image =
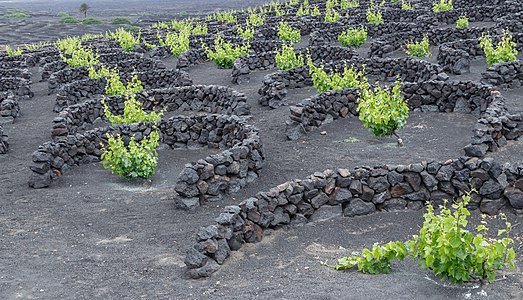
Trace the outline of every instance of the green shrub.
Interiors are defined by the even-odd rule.
[[[168,32],[166,35],[165,40],[161,38],[158,32],[157,37],[161,46],[168,46],[172,55],[175,57],[179,57],[185,51],[189,50],[189,46],[190,42],[189,41],[190,31],[185,30],[177,33],[175,32]]]
[[[516,61],[518,52],[515,48],[516,43],[512,41],[512,34],[508,31],[505,30],[502,37],[500,41],[495,48],[494,48],[491,36],[483,33],[479,40],[480,40],[480,45],[485,53],[486,57],[486,61],[489,66],[495,63],[512,61]]]
[[[9,57],[19,56],[22,55],[23,51],[22,49],[18,48],[15,50],[10,48],[10,46],[6,46],[6,52]]]
[[[256,13],[251,13],[246,21],[247,25],[250,26],[256,27],[264,24],[265,22],[265,17]]]
[[[325,4],[326,10],[331,9],[338,6],[338,0],[327,0]]]
[[[413,257],[417,258],[419,263],[423,268],[430,269],[438,276],[448,279],[452,282],[460,283],[469,281],[473,278],[487,279],[489,282],[493,282],[496,276],[496,270],[503,270],[507,264],[510,269],[514,269],[515,251],[509,246],[515,242],[509,236],[511,225],[503,214],[499,215],[505,221],[506,229],[498,231],[498,236],[505,235],[502,239],[488,238],[487,222],[483,220],[476,230],[476,235],[466,229],[468,222],[467,218],[470,214],[466,207],[471,198],[469,193],[462,197],[462,201],[451,205],[454,212],[444,204],[439,215],[434,214],[434,209],[430,203],[424,216],[424,223],[419,235],[414,236],[412,241],[407,242]]]
[[[215,16],[215,20],[219,21],[223,21],[227,23],[235,23],[237,22],[237,18],[233,15],[233,11],[225,11],[223,12],[216,12],[214,16]]]
[[[330,8],[326,10],[324,18],[324,22],[328,23],[332,23],[337,21],[339,20],[341,16],[335,9],[331,8]]]
[[[310,15],[313,16],[317,16],[321,14],[321,12],[318,7],[319,6],[313,5],[311,10],[310,11]]]
[[[376,243],[373,246],[372,250],[366,249],[366,248],[362,250],[361,254],[356,253],[352,256],[340,258],[335,266],[331,266],[337,270],[348,270],[357,267],[358,271],[365,273],[373,274],[390,273],[391,269],[391,261],[396,259],[403,260],[408,254],[408,250],[404,243],[400,242],[390,242],[381,246]]]
[[[98,67],[98,70],[96,70],[95,66],[91,65],[88,69],[88,77],[92,79],[96,79],[110,76],[112,72],[117,72],[116,69],[114,70],[109,69],[104,66],[103,65]]]
[[[123,115],[116,115],[112,114],[105,99],[106,98],[102,98],[102,104],[104,108],[104,114],[106,118],[114,125],[121,124],[130,124],[140,122],[140,121],[148,123],[149,122],[158,122],[162,117],[165,111],[147,113],[143,110],[140,102],[136,98],[135,94],[131,94],[129,95],[125,95],[126,98],[124,102],[124,111]]]
[[[72,67],[81,67],[95,65],[99,63],[99,55],[92,50],[93,49],[80,47],[75,49],[70,55],[67,55],[60,53],[62,60]]]
[[[82,20],[71,16],[67,16],[69,17],[64,17],[58,21],[60,22],[58,23],[65,24],[77,24],[82,23]]]
[[[296,54],[292,44],[283,44],[281,51],[276,51],[276,55],[275,59],[276,65],[279,70],[285,70],[298,67],[304,66],[304,57],[300,54]]]
[[[100,24],[104,23],[100,20],[93,18],[86,18],[82,20],[82,24],[87,25],[94,25]]]
[[[356,48],[359,47],[365,43],[367,39],[367,30],[362,26],[359,27],[361,28],[350,28],[343,32],[338,36],[338,40],[343,46]]]
[[[220,35],[214,40],[214,50],[210,49],[202,43],[202,48],[204,49],[207,56],[212,61],[220,68],[228,69],[232,68],[234,61],[238,58],[242,56],[248,55],[250,51],[250,44],[246,44],[234,46],[232,46],[230,42],[226,42]]]
[[[190,33],[192,29],[193,25],[192,21],[189,19],[185,19],[183,20],[172,20],[171,23],[171,28],[177,31],[186,31]]]
[[[255,28],[246,26],[244,29],[239,25],[238,24],[237,31],[238,35],[249,41],[251,41],[254,37],[254,29]]]
[[[296,16],[301,16],[308,15],[310,14],[310,10],[309,7],[301,5],[298,9],[296,13]]]
[[[169,29],[169,23],[167,22],[156,22],[151,25],[151,28],[156,29]]]
[[[358,71],[354,68],[345,66],[343,72],[341,73],[333,71],[329,74],[326,73],[323,66],[317,67],[313,65],[310,55],[308,55],[308,59],[309,73],[311,76],[316,91],[320,93],[325,92],[329,90],[340,90],[344,88],[357,88],[361,86],[366,80],[364,75],[364,71]]]
[[[427,211],[424,215],[424,223],[418,235],[414,235],[412,239],[406,243],[396,242],[391,242],[381,246],[375,244],[372,250],[364,249],[361,255],[355,255],[339,259],[334,268],[340,270],[346,270],[357,266],[359,271],[373,274],[390,272],[390,262],[396,258],[402,260],[409,254],[416,259],[421,267],[432,270],[435,275],[456,283],[468,282],[474,279],[486,280],[491,283],[496,279],[496,271],[507,268],[514,270],[515,252],[511,246],[515,241],[509,236],[512,227],[504,214],[500,214],[500,218],[505,222],[505,229],[499,230],[497,236],[503,238],[492,238],[488,236],[487,222],[483,219],[481,225],[477,226],[475,235],[467,229],[469,212],[466,206],[470,201],[473,190],[462,197],[462,201],[452,204],[452,209],[447,208],[447,201],[440,208],[440,214],[435,214],[433,206],[428,203]]]
[[[369,24],[377,25],[379,24],[383,24],[384,22],[383,23],[382,13],[379,11],[374,12],[370,9],[372,8],[368,8],[366,15],[366,19]]]
[[[398,144],[403,145],[401,138],[397,135],[396,131],[402,128],[407,122],[409,111],[407,104],[403,99],[400,92],[400,83],[398,79],[392,89],[383,88],[379,87],[379,83],[372,89],[368,83],[361,85],[361,89],[360,100],[357,107],[359,114],[359,118],[365,127],[369,129],[373,135],[379,137],[395,135],[398,139]]]
[[[199,35],[208,34],[208,29],[207,24],[203,23],[197,23],[192,30],[192,34],[195,35]]]
[[[49,46],[52,44],[49,42],[38,42],[40,43],[36,43],[28,44],[24,45],[25,49],[29,51],[32,51],[37,50],[44,47]]]
[[[433,12],[440,12],[452,10],[453,8],[452,0],[446,0],[448,1],[443,0],[439,0],[439,2],[434,2],[432,8]]]
[[[355,7],[359,7],[359,5],[360,5],[358,0],[341,0],[340,3],[340,9],[347,9]]]
[[[411,5],[410,1],[402,0],[401,5],[401,9],[404,10],[413,10],[412,3]]]
[[[3,15],[3,17],[8,18],[20,18],[18,19],[28,18],[32,16],[24,12],[16,12],[12,13]]]
[[[279,16],[283,16],[286,15],[287,12],[278,5],[279,6],[275,6],[274,9],[275,15],[279,17]]]
[[[285,41],[291,42],[295,43],[300,41],[301,37],[300,29],[295,29],[290,26],[287,22],[281,22],[279,23],[278,30],[278,36],[280,40]]]
[[[67,12],[61,11],[57,13],[57,16],[60,17],[66,17],[70,16]]]
[[[429,48],[430,47],[429,40],[427,35],[424,35],[423,39],[421,41],[417,42],[408,42],[406,45],[406,51],[405,51],[407,55],[417,57],[427,57],[431,55]]]
[[[456,27],[459,28],[465,28],[469,26],[469,20],[466,16],[462,15],[457,19],[456,23]]]
[[[120,135],[114,136],[108,135],[108,145],[102,149],[103,152],[101,156],[103,167],[110,170],[118,176],[123,177],[128,179],[139,178],[147,179],[154,175],[158,160],[158,154],[156,150],[159,144],[159,135],[157,130],[152,130],[148,138],[144,137],[140,143],[135,141],[135,136],[131,137],[127,147]]]
[[[131,23],[131,22],[128,18],[122,17],[115,17],[117,18],[113,18],[111,22],[112,25],[130,25]]]
[[[133,94],[143,89],[141,82],[138,78],[137,74],[134,72],[130,82],[129,80],[126,86],[121,80],[118,71],[114,68],[107,77],[106,75],[107,84],[106,82],[105,93],[108,95],[114,96],[115,95],[126,95]]]
[[[106,33],[106,38],[111,39],[112,39],[118,42],[124,51],[129,52],[130,52],[134,51],[135,47],[135,45],[139,44],[141,39],[140,36],[141,36],[140,31],[137,36],[134,35],[128,31],[123,28],[119,28],[114,32],[110,32]]]

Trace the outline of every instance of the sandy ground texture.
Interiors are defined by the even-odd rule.
[[[225,198],[223,202],[209,204],[192,211],[175,210],[173,196],[173,183],[184,164],[206,156],[214,151],[210,149],[175,151],[165,147],[159,149],[159,165],[150,185],[138,181],[130,182],[116,177],[96,163],[74,168],[47,189],[35,190],[27,186],[31,153],[41,144],[49,140],[52,125],[54,96],[47,96],[47,82],[39,82],[40,74],[38,68],[32,68],[34,98],[20,103],[23,115],[14,123],[3,124],[10,141],[10,152],[0,158],[0,299],[523,299],[523,224],[523,217],[507,210],[510,221],[516,225],[513,231],[517,256],[516,271],[502,271],[495,283],[485,286],[475,284],[453,285],[438,279],[411,261],[395,263],[391,274],[374,276],[353,272],[339,272],[321,265],[322,260],[333,264],[338,258],[378,242],[409,239],[422,225],[422,211],[382,213],[353,218],[320,218],[306,225],[269,232],[260,243],[246,245],[234,253],[211,278],[196,280],[185,279],[183,261],[186,249],[194,243],[196,233],[201,224],[212,224],[224,206],[238,203],[243,199],[288,180],[305,177],[314,172],[330,168],[350,168],[363,165],[396,164],[453,158],[463,154],[462,148],[469,142],[476,119],[468,114],[412,113],[407,126],[400,132],[406,144],[404,148],[396,148],[394,139],[376,139],[355,119],[337,120],[296,141],[287,141],[284,122],[288,117],[288,106],[272,110],[257,105],[257,92],[264,75],[274,70],[254,72],[249,83],[234,85],[230,83],[230,70],[219,70],[211,62],[189,68],[189,73],[195,84],[217,84],[232,87],[246,95],[252,107],[251,123],[259,128],[263,139],[267,161],[259,179],[238,193]],[[523,159],[522,142],[512,142],[494,155],[509,163]],[[311,87],[289,91],[288,104],[296,103],[316,93]],[[505,91],[515,110],[523,99],[519,90]],[[180,1],[196,11],[206,1]],[[499,220],[492,220],[489,225],[493,230],[503,227]],[[239,1],[223,1],[212,2],[227,7]],[[477,224],[480,215],[473,213],[472,220]],[[33,1],[52,4],[61,1]],[[166,59],[167,64],[174,64],[174,59]]]

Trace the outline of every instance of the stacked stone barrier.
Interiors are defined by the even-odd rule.
[[[168,112],[173,111],[188,111],[236,115],[242,116],[250,114],[250,106],[246,103],[246,99],[245,95],[227,87],[211,85],[210,86],[198,85],[190,85],[192,86],[177,87],[166,89],[143,90],[136,93],[136,99],[141,102],[143,110],[150,111],[157,109],[164,109]],[[88,101],[66,107],[53,121],[52,135],[53,139],[92,129],[98,124],[105,124],[104,109],[100,99],[93,99]],[[106,97],[106,102],[111,112],[119,115],[123,114],[125,97],[119,96]]]
[[[66,84],[59,88],[56,98],[56,103],[54,107],[54,112],[59,112],[66,107],[105,93],[106,78],[99,78],[95,79],[85,79]],[[192,81],[186,72],[178,70],[164,69],[165,70],[160,69],[146,72],[137,72],[138,79],[142,82],[144,89],[153,89],[179,87],[192,85]],[[121,79],[124,83],[128,82],[134,74],[122,74]]]
[[[518,88],[522,86],[523,80],[523,63],[520,59],[515,61],[500,63],[495,64],[490,67],[484,72],[482,74],[482,78],[481,82],[488,85],[496,86],[502,88]]]
[[[51,94],[62,85],[68,83],[79,80],[89,79],[89,67],[67,67],[52,74],[48,80],[48,93]],[[111,69],[115,67],[118,70],[119,74],[138,72],[144,72],[151,70],[166,69],[165,64],[159,60],[144,58],[139,59],[135,59],[120,61],[115,65],[108,64],[103,66]]]
[[[492,102],[484,113],[480,117],[474,129],[474,134],[471,143],[464,147],[466,155],[470,156],[481,157],[485,156],[489,152],[495,152],[501,147],[506,145],[508,140],[515,140],[519,138],[523,135],[523,113],[516,114],[512,114],[507,111],[504,98],[498,91],[492,91]]]
[[[365,73],[381,81],[388,81],[395,80],[398,75],[403,82],[417,82],[431,80],[446,80],[448,77],[438,65],[423,61],[410,58],[400,58],[396,59],[386,58],[371,58],[369,59],[357,59],[333,62],[325,65],[327,72],[331,70],[343,70],[344,65],[356,67],[354,68],[362,69],[365,64]],[[262,86],[257,93],[261,96],[258,101],[263,106],[268,106],[272,108],[276,108],[286,103],[285,98],[289,89],[298,88],[314,85],[307,66],[282,71],[279,71],[265,76]]]
[[[421,82],[406,82],[401,84],[401,95],[407,101],[410,110],[430,112],[455,112],[468,113],[478,117],[485,112],[493,100],[490,88],[472,81],[425,81]],[[357,109],[357,104],[359,97],[359,89],[345,89],[337,91],[328,91],[303,100],[295,106],[290,106],[290,120],[286,121],[288,139],[295,140],[307,133],[335,119],[358,116]]]
[[[267,52],[263,52],[248,56],[238,58],[233,64],[232,73],[232,82],[238,84],[245,81],[248,81],[250,77],[249,75],[252,70],[264,70],[276,67],[275,66],[275,59],[277,52],[273,51],[269,51]],[[307,53],[311,53],[311,58],[314,63],[320,63],[333,61],[348,60],[352,59],[355,55],[354,51],[348,48],[335,46],[315,46],[304,49],[297,49],[295,53],[301,55],[305,60]]]
[[[213,202],[221,200],[223,195],[237,192],[249,183],[257,179],[264,162],[264,154],[258,131],[252,125],[247,125],[242,118],[232,115],[214,115],[208,116],[203,115],[195,117],[184,117],[180,116],[172,118],[160,126],[160,130],[165,133],[162,141],[174,148],[184,148],[196,144],[223,149],[221,153],[209,156],[185,166],[176,183],[175,189],[179,196],[174,199],[176,207],[182,209],[193,209],[208,202]],[[175,133],[171,133],[174,129]]]
[[[493,158],[480,159],[463,156],[457,159],[450,159],[444,162],[431,161],[407,165],[366,167],[361,167],[350,170],[346,169],[328,170],[317,172],[303,180],[299,179],[283,183],[265,192],[259,192],[253,197],[244,200],[239,205],[227,206],[215,220],[214,224],[199,228],[197,235],[197,243],[187,250],[185,260],[188,276],[192,278],[208,277],[220,267],[230,255],[232,251],[237,251],[246,243],[255,243],[261,241],[266,230],[277,230],[283,226],[304,224],[321,218],[322,214],[350,217],[371,214],[377,211],[395,211],[408,209],[419,210],[430,200],[436,205],[442,204],[444,199],[451,199],[462,195],[473,187],[479,192],[472,197],[469,209],[479,208],[482,213],[495,214],[504,206],[523,210],[523,165],[504,166]]]
[[[4,133],[2,124],[0,124],[0,154],[4,154],[8,153],[9,147],[7,134]]]
[[[373,25],[363,22],[348,26],[339,26],[327,25],[326,28],[321,28],[311,33],[309,42],[311,46],[328,45],[337,42],[339,35],[344,31],[350,28],[358,28],[362,26],[366,28],[368,37],[373,38],[400,32],[409,32],[419,27],[419,24],[413,23],[406,23],[394,21],[377,25]]]
[[[31,73],[26,69],[14,68],[4,69],[0,68],[0,78],[5,77],[17,77],[29,80],[30,78],[31,80]]]
[[[443,67],[444,70],[453,74],[461,74],[469,72],[470,68],[470,62],[471,58],[476,58],[484,55],[484,52],[479,44],[479,38],[473,39],[464,39],[457,41],[444,43],[440,45],[437,59],[439,64]],[[504,78],[500,74],[496,74],[497,71],[488,69],[487,72],[487,78],[483,80],[489,84],[496,83],[499,78],[502,82],[498,84],[504,84],[503,80]],[[516,49],[520,52],[523,48],[523,33],[513,33],[513,39],[516,44]],[[500,39],[500,33],[499,29],[493,37],[493,43],[498,43]],[[490,75],[494,76],[493,78],[489,78]],[[510,83],[513,80],[509,80]],[[504,69],[504,67],[499,69]]]
[[[0,77],[0,92],[7,92],[11,91],[21,99],[31,99],[34,95],[30,88],[31,80],[26,79],[19,77]]]
[[[166,120],[162,120],[158,126],[161,137],[161,142],[173,148],[204,146],[222,149],[222,153],[210,156],[185,166],[174,186],[178,194],[176,203],[179,208],[191,209],[205,202],[219,200],[223,194],[236,192],[241,188],[258,177],[259,171],[263,166],[264,157],[262,147],[257,129],[248,124],[240,117],[232,115],[198,115],[196,116],[175,116]],[[82,133],[72,134],[53,142],[47,142],[40,146],[32,155],[32,163],[30,167],[32,174],[28,184],[34,188],[41,188],[48,187],[52,181],[60,177],[72,167],[82,164],[99,160],[102,153],[103,146],[107,144],[107,134],[114,134],[119,133],[127,142],[132,135],[138,142],[152,130],[153,124],[140,122],[133,124],[124,124],[116,126],[101,127]]]
[[[28,67],[26,62],[17,60],[18,61],[0,61],[0,69],[6,69],[17,68],[24,69]]]
[[[117,65],[119,62],[128,60],[137,59],[141,59],[143,55],[136,53],[123,52],[121,49],[117,50],[110,48],[111,52],[100,54],[99,59],[99,64],[112,65]],[[42,67],[42,81],[48,80],[52,74],[59,71],[70,67],[68,64],[61,60],[58,61],[54,61],[50,63],[46,64]]]
[[[20,111],[19,104],[17,98],[13,93],[9,92],[0,92],[0,120],[8,118],[15,119],[20,116]]]

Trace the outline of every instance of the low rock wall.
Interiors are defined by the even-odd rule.
[[[277,52],[273,51],[263,52],[248,56],[238,58],[234,63],[232,71],[232,82],[238,84],[249,80],[249,76],[250,72],[257,69],[262,70],[273,68],[275,67],[275,59]],[[300,54],[306,60],[307,53],[310,52],[312,61],[317,64],[325,62],[345,60],[351,60],[355,55],[354,51],[348,48],[335,46],[315,46],[304,49],[297,49],[296,52]]]
[[[10,92],[0,92],[0,118],[12,118],[13,120],[17,118],[20,114],[20,110],[18,101],[16,96]]]
[[[520,138],[523,134],[523,113],[514,114],[508,113],[505,104],[505,100],[499,92],[495,91],[492,94],[492,102],[478,120],[473,132],[474,134],[471,143],[464,147],[466,155],[471,156],[482,157],[488,152],[492,152],[496,151],[501,147],[506,145],[508,140],[514,140]]]
[[[250,112],[250,106],[246,103],[246,99],[245,95],[227,87],[210,85],[211,86],[195,85],[179,87],[166,89],[142,90],[136,94],[136,99],[141,102],[144,110],[150,111],[164,107],[166,111],[187,110],[198,112],[202,112],[235,115],[248,115]],[[97,124],[102,124],[105,122],[104,111],[100,99],[93,99],[88,101],[66,107],[53,121],[52,135],[53,139],[65,136],[86,130],[92,129]],[[110,109],[113,114],[123,114],[124,104],[124,98],[120,96],[105,97]]]
[[[345,65],[352,65],[360,70],[364,64],[366,75],[373,75],[377,80],[384,81],[394,80],[398,75],[403,82],[418,82],[432,80],[446,80],[448,77],[438,65],[423,61],[409,58],[373,58],[369,59],[357,59],[333,62],[325,65],[327,71],[334,69],[342,70]],[[261,96],[258,101],[263,106],[267,106],[275,108],[285,104],[284,100],[288,92],[288,89],[304,87],[313,85],[312,79],[309,73],[308,66],[307,66],[276,72],[265,76],[262,86],[257,93]]]
[[[67,67],[50,75],[48,81],[48,90],[50,94],[62,85],[68,83],[79,80],[88,79],[89,75],[88,67]],[[111,68],[116,67],[119,73],[120,74],[138,72],[145,72],[151,70],[166,69],[165,64],[159,60],[144,58],[139,59],[134,59],[123,61],[119,61],[116,65],[106,64],[105,67]]]
[[[20,77],[0,77],[0,92],[6,92],[11,91],[21,99],[29,99],[33,97],[34,93],[30,89],[31,81]]]
[[[129,53],[119,49],[109,48],[111,49],[107,49],[108,53],[100,54],[99,59],[100,64],[112,65],[116,65],[122,61],[130,60],[135,59],[141,59],[143,55],[136,53]],[[42,81],[48,80],[52,74],[59,71],[69,67],[67,63],[61,60],[56,61],[46,64],[42,67]]]
[[[0,68],[0,78],[5,77],[17,77],[29,80],[30,78],[31,80],[31,73],[26,69],[17,68],[5,69]]]
[[[239,205],[227,206],[212,225],[200,228],[197,234],[197,243],[187,250],[185,260],[188,276],[192,278],[206,277],[217,271],[233,251],[237,251],[246,243],[255,243],[262,240],[265,230],[275,230],[287,225],[297,225],[320,219],[326,215],[332,217],[339,216],[351,217],[369,214],[379,211],[393,211],[409,209],[419,210],[429,201],[433,201],[436,206],[443,203],[443,199],[452,199],[469,191],[471,186],[477,190],[478,194],[473,194],[469,209],[479,208],[482,213],[495,214],[504,206],[523,209],[523,165],[503,166],[493,158],[482,159],[465,157],[442,162],[433,161],[407,165],[390,166],[362,167],[351,170],[342,169],[317,172],[305,179],[286,182],[275,187],[266,192],[260,192],[254,196],[243,201]]]
[[[54,111],[59,112],[68,106],[78,103],[82,101],[105,93],[106,78],[90,79],[90,78],[63,85],[58,91]],[[148,72],[137,72],[138,79],[142,82],[144,89],[151,89],[168,88],[192,85],[192,81],[187,73],[183,71],[167,69],[161,70],[152,70]],[[122,74],[122,81],[126,82],[131,79],[132,74]]]
[[[523,82],[523,63],[521,60],[515,61],[495,64],[490,67],[484,72],[482,74],[482,78],[481,82],[488,85],[496,86],[502,88],[518,88],[522,86]]]
[[[2,125],[0,123],[0,154],[5,154],[7,153],[9,149],[8,138],[7,134],[4,133]]]
[[[158,126],[162,142],[174,148],[180,148],[196,146],[205,146],[219,148],[225,151],[218,154],[207,157],[185,166],[174,187],[177,193],[177,207],[185,209],[191,209],[205,202],[219,200],[224,193],[234,193],[258,177],[258,172],[262,168],[264,159],[262,147],[257,129],[247,124],[241,117],[230,115],[199,115],[197,116],[176,116],[166,120],[162,120]],[[74,166],[99,160],[102,153],[103,145],[107,145],[106,134],[119,133],[127,143],[132,135],[139,141],[150,132],[153,124],[139,123],[97,128],[93,130],[66,136],[54,142],[47,142],[40,146],[32,155],[30,186],[34,188],[41,188],[48,187],[52,181],[63,175],[69,169]]]
[[[491,90],[490,88],[471,81],[426,81],[417,83],[406,82],[401,85],[401,91],[403,98],[407,100],[410,109],[435,112],[453,112],[470,113],[478,117],[485,112],[492,101]],[[297,105],[290,107],[290,120],[286,122],[288,139],[295,140],[314,129],[341,117],[357,116],[357,104],[360,92],[356,89],[344,89],[337,91],[328,91],[304,100]]]

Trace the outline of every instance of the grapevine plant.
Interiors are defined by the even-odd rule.
[[[409,109],[406,102],[401,95],[400,88],[400,83],[398,79],[392,89],[380,88],[378,81],[373,89],[366,81],[361,86],[360,99],[357,108],[359,114],[359,118],[365,127],[369,129],[374,136],[381,137],[395,135],[397,138],[398,145],[403,146],[403,142],[401,138],[396,132],[406,124],[409,113]]]
[[[469,26],[469,20],[465,15],[462,15],[457,19],[456,23],[456,27],[459,28],[465,28]]]
[[[338,40],[343,46],[356,48],[361,46],[366,43],[367,37],[367,30],[362,26],[359,27],[361,28],[350,28],[345,31],[344,31],[338,36]]]
[[[110,170],[118,176],[128,179],[141,178],[146,179],[151,177],[154,173],[157,166],[158,158],[158,154],[156,150],[159,144],[159,134],[157,130],[152,130],[148,137],[144,137],[141,142],[137,142],[134,134],[130,139],[127,147],[119,133],[116,137],[107,134],[108,142],[107,146],[103,148],[103,152],[101,156],[103,167]]]
[[[408,10],[412,11],[413,9],[413,7],[410,1],[404,0],[402,0],[401,3],[401,9],[404,10]]]
[[[358,0],[340,0],[340,9],[344,10],[347,9],[357,7],[361,6],[360,5]]]
[[[453,5],[452,0],[439,0],[438,2],[434,2],[432,8],[433,12],[439,12],[448,11],[453,9]]]
[[[509,236],[512,226],[504,214],[500,214],[500,218],[505,222],[505,229],[499,230],[497,234],[498,238],[489,237],[487,223],[483,218],[480,225],[476,227],[476,234],[466,229],[470,213],[466,206],[470,201],[473,190],[462,196],[462,201],[452,204],[451,208],[447,208],[447,200],[440,208],[440,212],[436,213],[432,205],[427,204],[427,211],[424,215],[424,223],[418,234],[413,236],[411,240],[404,243],[397,241],[381,245],[375,244],[371,250],[365,248],[361,253],[339,259],[336,265],[330,266],[338,270],[346,270],[357,267],[359,271],[372,274],[387,273],[391,271],[391,262],[395,259],[403,260],[410,255],[422,268],[432,270],[435,275],[456,283],[468,282],[475,280],[493,282],[496,277],[496,271],[508,268],[513,271],[516,254],[512,246],[515,241]]]
[[[10,46],[6,46],[6,52],[9,57],[13,57],[22,55],[23,51],[22,49],[18,48],[16,50],[11,48]]]
[[[431,56],[431,53],[429,49],[430,46],[428,36],[424,35],[423,39],[421,41],[417,42],[408,42],[406,45],[406,51],[405,51],[407,55],[417,57],[426,57]]]
[[[104,114],[107,119],[114,125],[121,124],[130,124],[140,122],[140,121],[148,123],[149,122],[158,122],[161,118],[163,116],[164,110],[157,112],[152,112],[148,113],[143,110],[140,102],[136,98],[135,94],[131,94],[129,95],[125,95],[124,110],[123,115],[116,115],[111,112],[105,98],[106,97],[102,98],[102,104],[104,108]]]
[[[118,71],[115,68],[106,78],[107,81],[105,89],[105,93],[112,96],[119,95],[126,95],[133,94],[144,89],[141,82],[138,78],[136,72],[134,72],[130,81],[125,85],[120,79]]]
[[[119,28],[114,32],[109,32],[105,35],[108,39],[112,39],[118,42],[123,50],[127,52],[131,52],[135,50],[135,45],[139,44],[141,39],[140,38],[141,34],[139,31],[137,36],[135,36],[131,33],[123,28]]]
[[[479,44],[485,53],[486,57],[486,61],[489,66],[495,63],[513,61],[517,59],[518,50],[515,49],[516,43],[512,41],[512,34],[505,30],[501,38],[501,41],[494,47],[490,34],[482,34],[479,40]]]
[[[250,51],[250,45],[249,43],[241,45],[233,46],[230,42],[226,42],[220,35],[214,40],[214,50],[209,49],[206,45],[202,44],[202,47],[205,51],[207,57],[211,60],[220,68],[228,69],[232,68],[234,61],[239,57],[248,55]]]
[[[278,36],[280,40],[290,42],[296,43],[300,41],[301,37],[301,34],[299,29],[295,29],[290,26],[287,22],[281,22],[279,23],[278,30]]]
[[[309,75],[310,74],[315,88],[319,93],[325,92],[329,90],[340,90],[344,88],[358,88],[366,82],[366,79],[364,75],[364,71],[358,71],[353,67],[344,66],[343,72],[341,74],[333,71],[329,74],[325,71],[323,66],[317,67],[312,63],[312,60],[309,53],[308,58]]]
[[[185,29],[178,32],[168,32],[163,40],[159,33],[157,33],[157,37],[161,46],[168,46],[171,53],[174,57],[178,57],[185,51],[189,50],[189,45],[190,28]]]
[[[255,28],[246,26],[247,27],[243,28],[239,25],[237,27],[237,31],[238,35],[249,41],[251,41],[254,37],[254,29]]]
[[[369,24],[378,25],[383,23],[382,13],[379,11],[374,12],[370,7],[369,7],[366,14],[366,19]]]
[[[336,10],[332,8],[328,8],[325,13],[324,22],[328,23],[332,23],[337,21],[339,20],[341,16]]]
[[[296,54],[294,48],[291,44],[283,44],[280,52],[276,51],[275,61],[276,65],[279,70],[285,70],[299,67],[304,66],[304,57],[300,54]]]

